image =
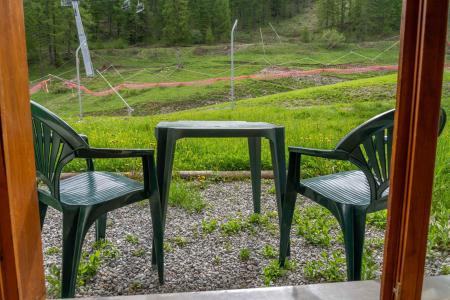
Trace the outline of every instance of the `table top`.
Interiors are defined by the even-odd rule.
[[[231,121],[177,121],[173,122],[161,122],[157,124],[156,128],[178,129],[199,130],[246,130],[269,129],[281,128],[284,126],[280,126],[268,123],[262,122]]]

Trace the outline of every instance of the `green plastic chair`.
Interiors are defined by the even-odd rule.
[[[96,240],[105,239],[107,213],[132,203],[146,199],[150,200],[151,215],[153,227],[153,245],[160,283],[164,283],[163,233],[161,209],[154,157],[154,150],[125,150],[90,148],[87,137],[77,134],[70,126],[44,107],[32,101],[31,104],[33,133],[38,184],[38,193],[41,225],[42,229],[48,205],[63,213],[63,234],[62,277],[61,294],[62,298],[72,298],[75,294],[76,278],[83,241],[88,230],[96,221]],[[134,180],[112,173],[94,171],[93,158],[142,158],[144,178],[143,184]],[[60,177],[63,167],[76,157],[86,159],[88,171],[62,181]]]
[[[295,147],[289,147],[289,163],[285,197],[283,205],[280,246],[280,265],[284,265],[286,257],[290,254],[290,233],[297,193],[305,196],[328,209],[337,219],[343,232],[345,248],[348,280],[360,280],[365,230],[366,214],[386,209],[389,190],[389,178],[394,116],[395,110],[390,110],[373,118],[356,128],[340,141],[334,150],[324,150]],[[300,171],[301,158],[303,155],[336,160],[348,161],[354,164],[359,170],[343,172],[301,180]],[[446,122],[446,115],[442,109],[439,131],[441,134]]]

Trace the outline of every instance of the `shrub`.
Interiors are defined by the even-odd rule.
[[[300,38],[301,42],[306,43],[310,43],[311,41],[311,34],[309,30],[306,26],[303,26],[300,32]]]
[[[345,36],[341,33],[339,32],[335,29],[327,29],[322,32],[321,40],[328,49],[331,49],[336,48],[342,45],[342,44],[345,40]]]

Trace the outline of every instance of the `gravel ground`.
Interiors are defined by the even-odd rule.
[[[246,218],[252,214],[251,185],[249,181],[212,183],[202,190],[202,196],[208,204],[206,209],[201,214],[189,213],[182,209],[169,206],[165,238],[171,249],[165,253],[165,270],[166,284],[159,286],[156,272],[151,267],[151,227],[149,207],[141,202],[115,211],[109,215],[107,239],[113,243],[121,253],[118,257],[103,260],[96,275],[84,286],[77,288],[77,296],[101,296],[180,292],[265,287],[262,269],[272,260],[262,256],[262,250],[265,245],[271,245],[277,250],[279,241],[277,218],[271,218],[275,231],[259,228],[253,233],[246,231],[230,236],[224,234],[219,227],[210,234],[203,234],[201,229],[202,219],[216,219],[219,225],[232,218]],[[296,264],[296,268],[271,284],[276,286],[291,285],[299,285],[321,281],[317,280],[313,281],[306,279],[303,269],[307,262],[320,259],[320,254],[324,249],[329,253],[337,249],[344,249],[335,238],[330,247],[325,248],[308,244],[303,238],[292,233],[292,257]],[[48,274],[52,264],[60,265],[61,257],[61,239],[61,215],[50,208],[43,230],[43,238],[46,273]],[[426,269],[427,275],[437,275],[443,263],[450,264],[449,253],[435,253],[428,256]],[[272,185],[270,181],[265,181],[263,185],[262,202],[262,213],[276,211],[275,197],[270,191]],[[377,277],[382,263],[382,244],[373,247]],[[383,238],[384,232],[368,225],[366,241]],[[84,244],[84,251],[90,251],[94,240],[94,230],[90,229]],[[242,248],[250,248],[250,259],[242,262],[238,255]],[[298,201],[299,206],[315,205],[308,200]],[[177,240],[181,237],[186,239],[186,245],[177,245]],[[126,238],[131,235],[139,240],[133,243]],[[337,231],[331,233],[336,237]]]

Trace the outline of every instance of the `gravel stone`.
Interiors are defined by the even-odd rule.
[[[182,292],[264,287],[263,269],[272,260],[265,258],[262,254],[263,247],[268,244],[272,246],[278,251],[279,238],[277,218],[270,218],[277,231],[273,233],[259,226],[253,233],[247,230],[235,235],[225,235],[220,228],[221,224],[232,218],[247,218],[253,211],[251,186],[250,181],[210,183],[201,193],[208,205],[202,213],[189,213],[182,209],[169,206],[166,226],[165,241],[170,243],[172,250],[165,252],[165,285],[159,285],[156,271],[151,268],[151,245],[152,227],[148,202],[137,203],[117,210],[108,215],[107,239],[113,243],[121,253],[117,258],[103,260],[95,277],[85,285],[77,288],[77,296],[103,296]],[[320,254],[324,249],[329,253],[337,249],[343,250],[343,246],[337,241],[336,236],[339,231],[335,229],[332,233],[334,238],[330,247],[326,248],[309,244],[304,239],[293,232],[291,236],[292,246],[292,258],[297,264],[296,268],[272,284],[278,286],[309,284],[313,282],[304,277],[303,268],[306,263],[320,258]],[[62,214],[50,208],[42,232],[45,267],[47,275],[52,264],[61,265],[62,233]],[[427,256],[426,275],[438,275],[442,265],[450,263],[449,252],[432,252]],[[274,182],[265,179],[262,185],[262,213],[276,210],[275,195],[269,192]],[[201,227],[203,219],[216,219],[218,223],[217,229],[209,234],[203,234]],[[367,225],[366,239],[384,237],[384,231]],[[91,228],[85,239],[83,250],[89,252],[95,239],[94,228]],[[248,261],[240,261],[238,252],[244,248],[250,249],[250,257]],[[377,249],[375,257],[377,265],[381,268],[383,256],[383,247]],[[176,237],[184,237],[188,243],[182,247],[178,246],[171,240]],[[315,205],[311,201],[299,196],[297,203],[298,206]],[[136,245],[126,241],[126,235],[136,236],[140,240]],[[58,253],[48,254],[47,250],[52,247],[60,249]],[[137,249],[144,249],[144,255],[133,255]],[[378,269],[377,276],[381,275]]]

